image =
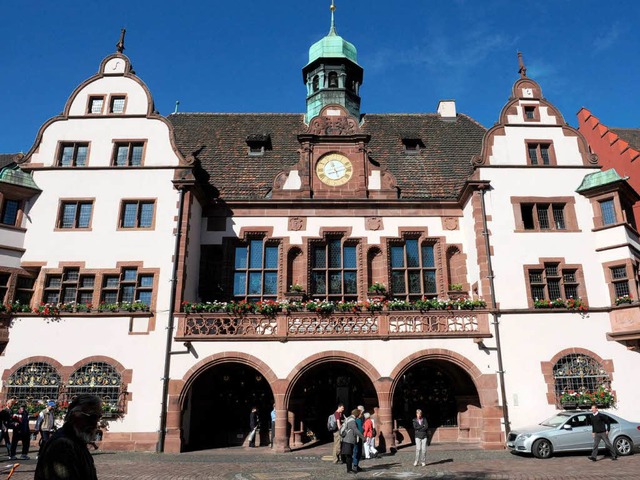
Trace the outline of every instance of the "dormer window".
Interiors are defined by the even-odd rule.
[[[259,156],[263,155],[266,150],[271,150],[271,140],[269,134],[254,134],[246,136],[246,141],[248,148],[248,154],[251,156]]]
[[[402,138],[402,142],[404,147],[404,152],[408,154],[415,154],[419,153],[421,149],[426,147],[420,138],[409,137],[407,138]]]
[[[328,84],[329,88],[338,88],[338,77],[337,73],[332,71],[333,72],[329,72],[329,82]]]
[[[101,114],[103,110],[104,104],[104,96],[89,96],[88,114]]]

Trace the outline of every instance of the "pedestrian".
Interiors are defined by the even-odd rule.
[[[70,404],[63,426],[54,433],[46,444],[44,444],[38,457],[34,480],[97,480],[97,475],[93,459],[87,447],[95,438],[102,412],[102,401],[95,395],[83,394],[76,397]]]
[[[419,461],[422,466],[426,466],[427,437],[428,425],[426,420],[423,416],[421,409],[416,409],[416,417],[413,421],[413,425],[415,437],[416,451],[414,464],[412,465],[417,466]]]
[[[362,446],[364,441],[364,435],[361,440],[359,436],[354,445],[352,463],[353,461],[353,469],[356,473],[362,470],[359,464],[360,458],[361,460],[363,450]],[[356,425],[360,433],[363,434],[364,430],[363,426],[364,420],[363,416],[364,412],[364,406],[360,405],[357,408],[358,414],[355,418]]]
[[[249,447],[255,448],[255,440],[259,433],[260,422],[257,407],[253,406],[251,410],[250,417]]]
[[[16,401],[15,399],[9,399],[6,403],[4,407],[0,411],[0,422],[1,438],[4,440],[7,451],[7,456],[11,457],[11,444],[9,434],[10,425],[12,424],[12,408]]]
[[[270,447],[273,448],[275,435],[276,410],[276,406],[274,402],[273,406],[273,410],[271,412],[270,436]]]
[[[343,403],[339,403],[336,410],[333,415],[334,417],[335,423],[329,422],[332,426],[328,429],[333,432],[333,463],[343,463],[341,452],[341,448],[342,438],[340,434],[340,430],[345,420],[344,413],[345,408]]]
[[[354,448],[359,439],[364,440],[364,436],[360,431],[356,423],[356,419],[359,417],[360,413],[359,409],[354,409],[349,417],[345,421],[344,426],[339,431],[342,436],[341,452],[344,464],[346,462],[346,470],[348,474],[354,474],[361,470],[357,465],[353,465],[354,452]]]
[[[601,439],[611,454],[611,460],[617,460],[617,454],[615,449],[608,438],[608,434],[610,430],[610,418],[606,415],[600,414],[596,405],[592,405],[591,409],[592,415],[587,418],[592,427],[592,435],[594,440],[593,447],[591,454],[588,458],[593,461],[597,461],[598,449]]]
[[[55,418],[53,410],[56,405],[55,401],[47,401],[47,406],[39,413],[36,421],[35,430],[40,433],[40,450],[55,430]]]
[[[18,441],[22,443],[22,447],[20,459],[25,460],[29,460],[30,435],[29,418],[29,414],[26,408],[26,405],[20,405],[17,413],[13,415],[13,434],[11,442],[10,460],[17,460],[16,454]]]
[[[368,412],[364,412],[363,434],[365,438],[363,448],[364,446],[364,453],[365,459],[377,458],[377,451],[374,444],[375,440],[374,425],[371,416]]]

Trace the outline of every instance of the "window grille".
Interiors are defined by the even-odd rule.
[[[538,215],[539,227],[541,229],[548,229],[550,228],[548,211],[548,205],[538,205],[537,211]]]
[[[253,301],[268,299],[275,299],[277,292],[278,260],[278,244],[266,242],[262,239],[253,238],[247,244],[235,247],[235,254],[233,292],[234,296]]]
[[[581,354],[570,354],[560,358],[553,368],[553,372],[556,398],[558,402],[563,392],[571,390],[578,392],[583,390],[588,391],[596,391],[601,385],[610,388],[610,381],[608,373],[604,370],[603,366],[590,356]]]
[[[103,401],[103,411],[106,404],[113,410],[121,411],[123,407],[121,403],[122,384],[122,380],[121,376],[113,366],[107,363],[101,362],[91,362],[77,369],[69,378],[67,386],[67,392],[70,400],[81,394],[92,394],[97,396]]]
[[[15,225],[17,221],[17,218],[20,205],[20,202],[17,200],[6,199],[4,203],[0,219],[0,223],[7,225]]]
[[[59,374],[54,367],[47,363],[41,362],[34,362],[23,366],[10,375],[6,382],[6,394],[8,399],[13,398],[17,399],[19,404],[22,403],[45,402],[49,400],[58,401],[61,378]]]
[[[112,97],[111,102],[111,107],[110,109],[111,113],[123,113],[124,111],[125,101],[125,97],[117,96],[119,97]]]
[[[311,262],[311,293],[317,298],[338,301],[343,300],[348,301],[357,300],[357,246],[353,244],[343,243],[341,238],[331,238],[325,243],[313,244]]]
[[[613,199],[603,201],[599,203],[601,208],[603,225],[611,225],[616,223],[616,216]]]
[[[564,205],[560,204],[554,204],[552,207],[554,223],[555,223],[555,228],[559,230],[563,230],[567,228],[566,227],[564,216]]]

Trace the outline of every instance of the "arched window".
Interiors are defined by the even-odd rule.
[[[328,83],[329,88],[338,88],[338,76],[336,72],[329,72]]]
[[[61,378],[58,372],[52,365],[42,362],[33,362],[18,368],[14,373],[10,375],[6,382],[7,399],[16,398],[19,404],[24,403],[45,402],[49,400],[57,401],[59,393]]]
[[[121,399],[122,387],[122,377],[112,365],[102,362],[91,362],[79,368],[70,376],[67,387],[68,396],[70,401],[75,397],[81,394],[92,394],[100,397],[103,403],[103,411],[108,411],[117,412],[122,411]]]
[[[560,399],[563,392],[572,391],[578,392],[583,391],[595,392],[600,386],[610,387],[610,379],[608,373],[598,361],[587,355],[574,353],[561,357],[553,367],[553,374],[556,398]]]
[[[317,75],[313,77],[313,84],[312,82],[313,87],[313,91],[315,92],[319,90],[319,76]]]

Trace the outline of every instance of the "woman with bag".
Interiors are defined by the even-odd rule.
[[[259,431],[260,425],[259,416],[257,411],[257,407],[253,406],[250,415],[250,424],[249,443],[249,447],[254,448],[255,446],[255,439],[258,434],[259,436]]]
[[[340,433],[342,440],[341,451],[343,462],[346,463],[347,473],[355,474],[358,471],[353,469],[353,454],[354,446],[358,440],[358,438],[365,440],[364,436],[360,431],[356,423],[356,418],[358,418],[360,414],[360,410],[354,409],[341,428]]]
[[[374,446],[376,433],[370,414],[367,411],[364,415],[365,420],[363,426],[364,432],[363,432],[365,439],[364,443],[364,447],[365,459],[377,458],[377,451]]]

